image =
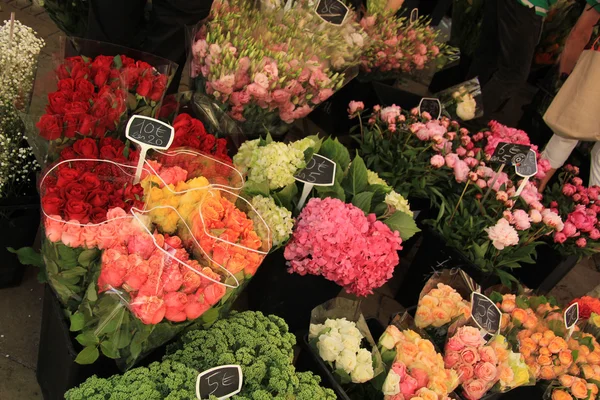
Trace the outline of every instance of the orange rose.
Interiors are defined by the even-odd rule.
[[[547,330],[543,333],[543,337],[548,339],[552,339],[556,336],[552,330]]]
[[[557,354],[561,351],[567,349],[568,347],[567,343],[563,338],[559,337],[554,337],[550,342],[548,346],[548,348],[552,353]]]
[[[586,379],[590,379],[591,378],[595,375],[594,372],[593,368],[589,365],[587,364],[583,364],[585,365],[580,365],[581,371]]]
[[[545,356],[551,356],[552,354],[552,352],[547,347],[543,347],[539,349],[539,354]]]
[[[501,331],[504,331],[508,326],[510,322],[510,316],[507,314],[503,313],[501,319],[501,325],[500,327]]]
[[[543,334],[539,332],[537,332],[531,335],[531,340],[532,340],[537,344],[543,338]]]
[[[587,356],[586,359],[588,362],[589,363],[593,365],[599,365],[600,363],[600,355],[598,352],[594,351]]]
[[[591,383],[587,383],[587,387],[589,391],[590,391],[592,395],[597,395],[598,393],[598,388],[596,384]]]
[[[537,379],[540,376],[541,368],[536,362],[535,364],[535,360],[529,360],[531,361],[526,361],[526,363],[529,368],[532,375],[533,376]]]
[[[517,308],[513,310],[511,314],[514,319],[518,320],[522,323],[523,322],[527,319],[527,314],[525,310],[518,308]]]
[[[579,399],[585,399],[588,395],[588,389],[585,380],[581,379],[577,379],[573,384],[570,389],[573,396]]]
[[[520,342],[526,338],[529,338],[534,333],[530,330],[523,330],[519,332],[518,331],[517,338]]]
[[[547,365],[541,367],[539,377],[543,380],[551,380],[556,378],[556,376],[552,367]]]
[[[579,357],[581,357],[587,359],[587,357],[590,353],[590,351],[588,347],[586,346],[580,346],[578,349],[579,353]]]
[[[552,400],[572,400],[572,396],[570,394],[563,390],[559,390],[557,389],[552,392]]]
[[[559,354],[559,360],[562,365],[566,366],[570,365],[573,361],[572,355],[571,351],[567,350],[562,350]]]
[[[580,369],[576,363],[573,363],[569,368],[568,370],[569,374],[574,375],[576,376],[580,374],[581,370]]]
[[[544,337],[541,339],[540,339],[539,343],[538,343],[540,347],[547,347],[549,344],[551,339]]]
[[[575,380],[575,377],[570,375],[565,375],[567,374],[559,376],[559,380],[561,385],[566,387],[569,388],[571,387]]]
[[[528,347],[532,349],[536,349],[537,347],[537,343],[531,338],[526,338],[521,340],[521,347]]]
[[[552,364],[552,360],[549,356],[543,355],[541,355],[537,357],[537,362],[542,366],[547,366]]]
[[[514,299],[505,298],[502,303],[500,307],[502,311],[506,313],[510,313],[515,310],[516,306],[516,303]]]

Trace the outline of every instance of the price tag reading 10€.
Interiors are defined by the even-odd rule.
[[[306,167],[295,174],[295,179],[304,183],[303,191],[298,203],[297,208],[300,210],[304,204],[310,192],[314,186],[332,186],[335,184],[336,166],[335,162],[325,157],[315,153],[309,162],[308,162]]]
[[[174,138],[174,127],[153,118],[139,115],[134,115],[128,122],[126,129],[126,137],[133,142],[137,143],[140,148],[140,153],[138,163],[136,170],[136,176],[135,183],[139,182],[147,151],[152,148],[161,150],[165,150],[169,148]]]
[[[196,391],[197,399],[202,400],[208,399],[212,395],[216,397],[220,400],[227,399],[240,392],[242,387],[243,377],[242,371],[240,365],[223,365],[204,371],[198,375],[196,385]]]

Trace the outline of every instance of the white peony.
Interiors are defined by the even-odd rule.
[[[471,99],[458,103],[456,111],[458,117],[464,121],[472,120],[475,116],[476,108],[476,102],[474,98],[469,98]]]
[[[319,354],[324,361],[334,362],[344,348],[341,337],[333,335],[328,334],[324,334],[319,337],[319,341],[317,343],[317,347],[319,351]]]
[[[357,365],[353,371],[352,370],[351,376],[352,382],[357,383],[363,383],[368,381],[374,377],[374,372],[372,362],[370,356],[367,363],[361,363],[357,355]],[[368,351],[366,352],[370,355]],[[360,357],[360,351],[359,354]]]
[[[362,339],[353,335],[349,334],[343,334],[341,335],[343,344],[345,349],[349,350],[355,353],[360,349],[360,344]]]
[[[383,385],[382,390],[383,394],[387,396],[394,396],[400,392],[400,376],[392,370],[390,370]]]
[[[366,349],[360,349],[357,353],[357,362],[360,364],[364,364],[369,363],[367,364],[372,364],[372,355],[370,351]]]
[[[311,339],[317,337],[320,332],[326,328],[323,324],[310,324],[309,333],[309,339]]]
[[[357,365],[356,352],[349,349],[344,349],[339,355],[336,361],[336,369],[343,369],[346,373],[351,374]]]

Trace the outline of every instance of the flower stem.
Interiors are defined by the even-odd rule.
[[[455,208],[450,218],[449,223],[451,223],[456,212],[462,200],[471,181],[469,180],[468,180],[459,199]]]

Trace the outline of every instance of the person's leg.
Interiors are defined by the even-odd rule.
[[[87,39],[102,41],[137,49],[141,41],[141,37],[143,33],[145,0],[89,0],[88,25],[86,35]]]
[[[590,175],[589,186],[595,185],[600,186],[600,142],[596,142],[592,149],[591,154],[591,158],[590,162],[591,164]]]
[[[499,1],[507,1],[505,0],[484,0],[482,5],[483,9],[483,18],[481,26],[481,31],[477,48],[473,56],[473,61],[467,75],[467,79],[478,77],[481,86],[485,85],[490,79],[492,75],[497,69],[497,57],[499,44],[498,31],[497,10]],[[465,21],[465,23],[470,23],[470,21]]]
[[[153,0],[150,24],[144,50],[151,53],[178,63],[178,69],[167,93],[173,93],[177,91],[182,72],[187,59],[187,51],[191,44],[186,41],[186,27],[195,25],[207,17],[212,5],[212,0]]]
[[[570,155],[573,150],[578,144],[577,140],[563,138],[554,134],[550,140],[542,153],[541,157],[549,161],[551,168],[546,175],[541,181],[538,189],[540,193],[543,192],[546,186],[556,171],[558,169],[562,167]]]
[[[494,119],[508,126],[516,126],[520,117],[513,112],[509,112],[510,107],[504,112],[503,108],[513,95],[517,93],[527,80],[536,46],[539,40],[543,20],[541,16],[536,15],[534,9],[522,5],[515,0],[499,0],[497,9],[499,45],[498,64],[498,69],[487,84],[482,87],[485,118],[489,120]]]

